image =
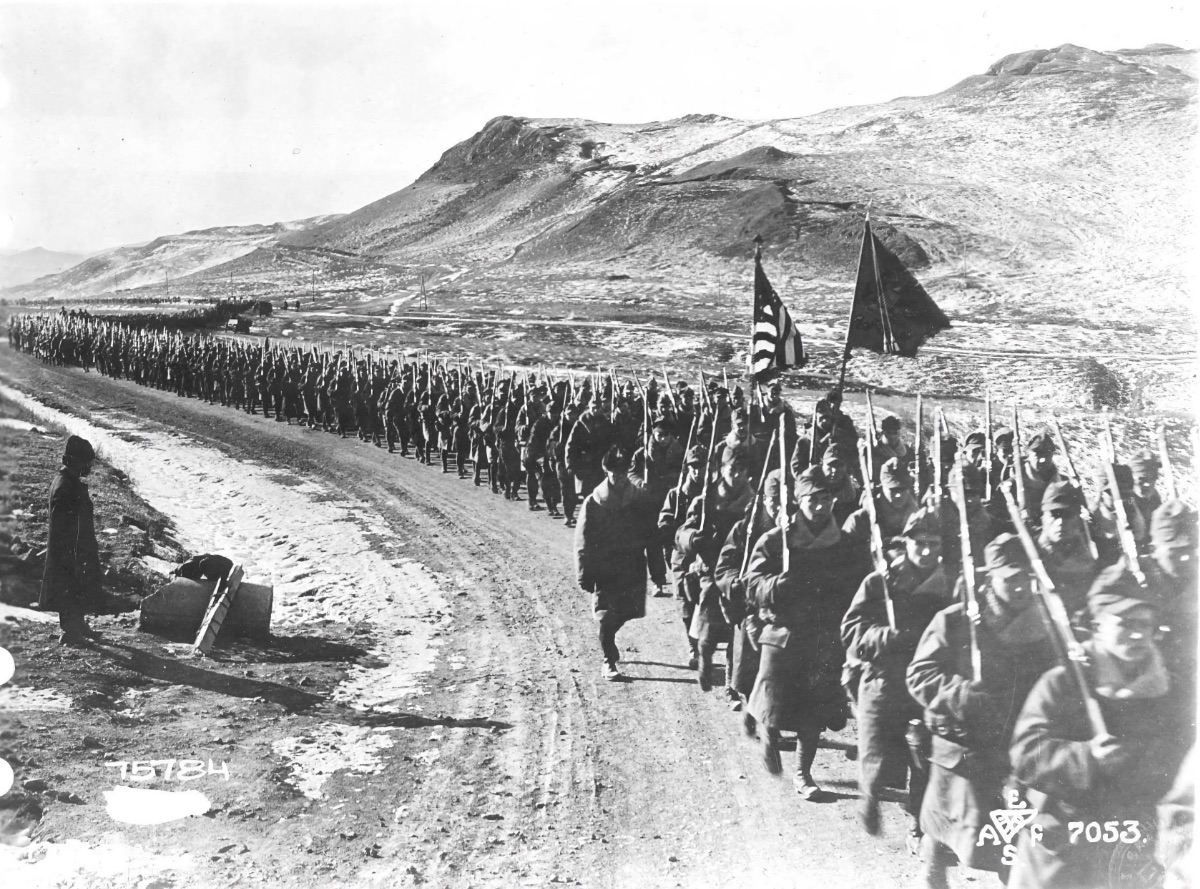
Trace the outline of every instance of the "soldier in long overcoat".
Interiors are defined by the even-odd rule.
[[[935,614],[951,602],[952,584],[940,562],[942,542],[941,520],[936,508],[922,507],[909,518],[903,533],[904,553],[887,565],[886,576],[874,571],[864,579],[842,621],[841,631],[847,654],[863,664],[857,698],[857,718],[862,824],[870,836],[880,832],[879,796],[888,775],[908,773],[908,811],[913,820],[911,834],[919,835],[916,820],[925,786],[920,769],[910,769],[906,732],[909,720],[920,717],[921,709],[911,697],[905,682],[905,672],[918,641]],[[886,605],[890,598],[891,616]]]
[[[67,441],[61,467],[51,485],[49,495],[47,548],[39,604],[43,610],[58,611],[62,632],[61,643],[69,645],[83,645],[90,634],[85,615],[98,607],[101,590],[101,581],[98,546],[94,523],[94,511],[87,484],[82,480],[89,475],[95,456],[94,447],[85,439],[71,434]]]
[[[1043,675],[1029,693],[1013,733],[1010,759],[1016,779],[1027,789],[1028,802],[1038,811],[1030,830],[1021,831],[1008,884],[1011,889],[1060,889],[1112,885],[1113,867],[1124,851],[1143,845],[1156,817],[1155,805],[1170,789],[1185,754],[1194,741],[1194,727],[1184,725],[1184,709],[1154,640],[1157,626],[1156,612],[1125,566],[1119,562],[1099,574],[1087,598],[1095,632],[1085,647],[1088,659],[1084,677],[1104,719],[1101,732],[1089,720],[1082,695],[1067,667],[1058,665]],[[1072,822],[1081,825],[1078,833],[1072,832]]]
[[[928,782],[920,812],[924,885],[944,887],[952,853],[963,867],[1001,871],[1001,849],[990,843],[979,844],[980,830],[989,823],[989,811],[1006,807],[1001,795],[1009,773],[1008,748],[1019,707],[1038,678],[1054,665],[1054,650],[1032,592],[1031,567],[1019,540],[1012,534],[1002,534],[987,545],[985,552],[987,578],[978,588],[979,614],[975,617],[981,676],[975,680],[971,649],[971,631],[965,606],[954,603],[937,614],[924,632],[907,669],[907,688],[924,710],[923,720],[932,734]]]
[[[620,658],[615,639],[616,632],[629,620],[645,617],[647,567],[645,553],[645,540],[651,529],[650,512],[643,502],[644,492],[639,480],[632,480],[629,475],[630,461],[628,456],[615,447],[603,456],[602,465],[605,477],[589,494],[582,504],[574,537],[575,559],[578,583],[584,591],[592,594],[594,614],[598,622],[599,638],[603,659],[602,676],[612,682],[623,678],[617,667]]]
[[[764,767],[773,775],[783,772],[778,747],[781,731],[797,731],[798,771],[793,783],[804,799],[818,798],[820,791],[811,774],[820,736],[826,728],[837,731],[845,726],[847,714],[840,678],[845,656],[838,630],[841,620],[864,573],[865,541],[845,535],[832,518],[833,488],[818,466],[804,471],[795,481],[799,511],[787,534],[788,566],[784,565],[784,533],[778,527],[767,532],[755,546],[748,571],[747,594],[749,606],[757,609],[765,625],[759,637],[761,662],[747,710],[759,723]]]
[[[683,575],[683,591],[694,607],[688,633],[690,639],[694,640],[698,658],[697,679],[702,691],[710,691],[712,660],[717,645],[723,642],[732,643],[731,628],[724,618],[720,605],[721,594],[714,573],[721,549],[734,525],[745,516],[754,498],[754,489],[748,482],[749,458],[748,449],[729,447],[722,451],[719,476],[715,482],[693,499],[683,524],[675,534],[676,556],[672,561],[672,570]],[[727,663],[727,679],[730,671]]]

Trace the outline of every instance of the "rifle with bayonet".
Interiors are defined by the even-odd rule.
[[[874,484],[871,478],[868,450],[870,445],[864,444],[859,450],[860,465],[864,480],[868,480],[865,499],[870,528],[870,552],[875,571],[880,576],[885,608],[889,627],[894,630],[897,628],[893,602],[888,589],[888,581],[887,564],[876,509]],[[868,442],[873,430],[868,429]]]
[[[1140,566],[1135,540],[1119,487],[1116,471],[1115,455],[1112,461],[1104,460],[1106,476],[1113,503],[1113,509],[1119,542],[1129,569],[1140,587],[1146,587],[1147,579]]]
[[[1022,509],[1006,486],[1002,491],[1012,521],[1035,575],[1034,591],[1049,634],[1059,659],[1072,675],[1083,701],[1092,731],[1097,735],[1108,734],[1102,711],[1088,684],[1082,665],[1087,656],[1072,631],[1066,609],[1042,561],[1035,544],[1026,526]]]
[[[1173,469],[1167,445],[1165,425],[1159,424],[1157,431],[1157,440],[1163,479],[1167,494],[1167,500],[1177,499],[1177,491]]]
[[[1069,450],[1066,440],[1062,432],[1056,415],[1051,413],[1051,426],[1066,463],[1068,478],[1078,491],[1082,492],[1083,487]],[[1098,557],[1098,551],[1089,528],[1088,518],[1081,507],[1080,513],[1082,521],[1082,525],[1089,552],[1094,559]]]
[[[1021,511],[1022,516],[1027,516],[1027,502],[1026,497],[1023,446],[1021,438],[1018,406],[1015,402],[1012,407],[1012,417],[1013,439],[1012,445],[1013,455],[1013,473],[1016,495],[1016,501]]]
[[[977,623],[980,613],[976,595],[976,576],[964,477],[967,464],[964,458],[960,457],[958,472],[951,475],[952,495],[958,508],[962,566],[962,578],[964,586],[964,603],[969,630],[972,677],[975,682],[981,681],[982,675],[981,655],[977,635]]]

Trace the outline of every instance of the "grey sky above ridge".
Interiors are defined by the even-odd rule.
[[[609,2],[600,7],[516,0],[504,5],[477,2],[350,4],[0,3],[0,246],[83,252],[191,229],[289,220],[354,209],[408,185],[446,150],[501,114],[633,123],[707,112],[750,119],[797,117],[833,108],[938,92],[1010,53],[1070,42],[1101,51],[1164,42],[1195,47],[1195,15],[1183,1],[1147,0],[1131,10],[1080,2],[927,2],[903,5],[873,1],[808,11],[799,4],[759,3],[747,14],[734,14],[728,4]]]

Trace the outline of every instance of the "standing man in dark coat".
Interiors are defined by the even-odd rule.
[[[565,453],[567,468],[579,480],[580,496],[586,496],[603,480],[605,473],[600,463],[614,441],[612,425],[601,410],[599,400],[593,397],[571,431],[567,440]]]
[[[100,593],[100,573],[98,547],[95,531],[93,505],[84,478],[90,473],[95,456],[93,446],[85,439],[72,435],[67,440],[62,466],[50,487],[49,498],[47,550],[39,604],[43,610],[58,610],[62,632],[61,643],[68,645],[84,645],[91,632],[84,615],[97,606]]]
[[[763,762],[769,774],[782,774],[779,745],[781,731],[797,732],[798,769],[793,784],[804,800],[816,800],[821,793],[811,774],[822,730],[840,731],[846,725],[847,713],[840,678],[845,655],[839,634],[840,622],[863,575],[864,545],[843,533],[832,517],[833,489],[819,467],[812,467],[795,479],[799,512],[785,535],[780,527],[767,531],[754,546],[748,571],[746,595],[749,607],[756,608],[764,626],[759,636],[761,662],[746,710],[759,723]],[[788,549],[786,570],[783,547]]]
[[[613,447],[602,458],[604,478],[586,497],[581,508],[574,541],[577,576],[580,587],[593,595],[593,610],[599,625],[599,638],[604,660],[602,676],[611,682],[623,679],[618,669],[619,651],[615,641],[616,632],[629,620],[644,617],[647,569],[645,542],[651,531],[649,514],[643,502],[643,487],[629,478],[630,458],[617,447]]]

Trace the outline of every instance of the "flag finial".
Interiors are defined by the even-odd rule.
[[[753,240],[756,246],[755,249],[755,259],[761,259],[761,249],[763,242],[762,234],[757,234]]]

